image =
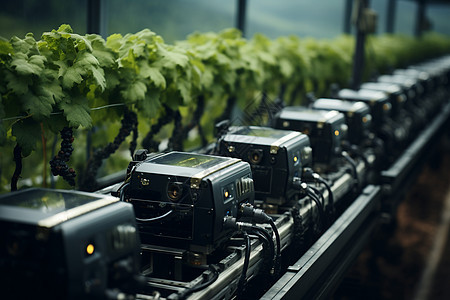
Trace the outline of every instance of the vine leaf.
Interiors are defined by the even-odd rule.
[[[9,72],[5,72],[5,78],[7,82],[7,88],[12,90],[15,94],[19,95],[23,95],[27,93],[28,91],[28,86],[32,84],[32,80],[31,77],[25,76],[27,77],[18,77],[13,74],[13,73]]]
[[[55,104],[53,97],[48,97],[44,95],[37,95],[31,92],[21,97],[22,104],[24,109],[30,114],[32,114],[35,118],[39,119],[43,117],[48,117],[52,111],[53,108],[52,105]]]
[[[39,55],[32,55],[29,59],[26,54],[22,53],[17,53],[14,57],[11,63],[11,66],[15,67],[18,74],[23,75],[32,75],[30,74],[39,75],[43,71],[44,67],[44,63],[47,59],[43,56]]]
[[[142,77],[146,78],[150,78],[152,82],[157,88],[160,87],[163,89],[167,88],[166,87],[166,81],[164,77],[158,68],[148,66],[148,64],[142,64],[140,70]]]
[[[144,100],[147,90],[147,86],[141,81],[136,81],[134,82],[129,84],[127,88],[121,92],[123,97],[128,100],[132,102],[134,102],[140,100]]]
[[[92,121],[90,114],[90,110],[85,98],[81,97],[74,97],[69,101],[62,101],[59,106],[64,112],[64,114],[69,122],[70,127],[77,128],[80,126],[87,127],[91,127]]]
[[[84,71],[79,69],[75,66],[69,67],[65,61],[56,61],[55,64],[56,64],[60,67],[59,72],[59,77],[62,77],[62,81],[63,87],[68,89],[72,88],[75,83],[79,84],[80,83],[81,83],[83,79],[81,74],[84,74]]]
[[[142,106],[144,114],[150,118],[151,118],[155,117],[161,106],[161,104],[159,100],[160,94],[160,92],[155,90],[150,90],[146,95],[146,96],[143,102],[142,100]]]
[[[12,133],[16,138],[17,142],[22,148],[22,153],[24,157],[29,156],[35,148],[37,143],[41,138],[41,129],[38,122],[30,118],[26,118],[15,123],[12,127]]]

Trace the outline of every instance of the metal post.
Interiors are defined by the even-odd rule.
[[[422,33],[424,29],[425,23],[425,11],[426,7],[425,0],[417,0],[417,12],[416,19],[415,34],[417,37],[421,36]]]
[[[87,0],[87,33],[92,34],[99,34],[105,38],[106,38],[107,34],[107,29],[106,6],[109,1],[98,0]]]
[[[365,42],[366,32],[359,26],[362,21],[364,10],[368,8],[368,4],[369,0],[355,0],[353,5],[358,5],[358,10],[354,13],[357,13],[356,20],[356,40],[353,64],[351,86],[352,89],[359,89],[362,79],[364,67],[365,53],[364,46]]]
[[[387,11],[386,30],[387,33],[394,33],[395,21],[397,4],[397,0],[388,0]]]
[[[351,30],[351,20],[352,8],[352,4],[353,0],[346,0],[344,4],[345,5],[344,12],[344,19],[343,32],[349,34],[350,34]]]
[[[241,31],[243,36],[245,36],[245,30],[246,12],[246,8],[247,0],[237,0],[237,13],[236,28],[237,28]]]

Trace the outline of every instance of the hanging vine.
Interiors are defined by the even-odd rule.
[[[73,151],[73,147],[72,144],[74,140],[72,128],[66,127],[61,130],[60,134],[62,139],[60,149],[56,156],[50,161],[50,165],[53,176],[61,176],[70,186],[75,186],[75,180],[76,174],[73,168],[69,168],[67,164]]]
[[[20,177],[20,175],[22,171],[22,150],[20,146],[16,145],[13,152],[13,162],[14,160],[16,166],[11,180],[11,191],[16,191],[17,189],[17,184]]]
[[[97,180],[97,176],[98,170],[102,164],[104,160],[113,154],[130,134],[136,132],[138,122],[136,113],[126,107],[121,121],[121,127],[118,133],[113,142],[109,143],[104,148],[96,149],[90,159],[88,160],[86,169],[81,183],[80,184],[80,189],[86,191],[94,191],[98,185]],[[130,151],[134,151],[133,146],[135,149],[136,145],[133,137],[132,146],[130,143]],[[137,135],[133,136],[137,138]]]

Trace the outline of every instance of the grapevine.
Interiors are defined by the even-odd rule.
[[[67,164],[73,151],[73,147],[72,144],[74,140],[72,128],[66,127],[61,130],[60,134],[62,139],[61,144],[60,150],[56,156],[50,161],[50,165],[53,176],[61,176],[68,183],[72,186],[75,186],[75,180],[76,174],[73,168],[69,168]]]
[[[197,128],[203,146],[212,134],[213,123],[230,118],[232,110],[238,105],[242,108],[255,99],[255,95],[264,90],[271,100],[278,96],[287,104],[297,104],[307,92],[314,91],[318,97],[327,96],[331,82],[344,87],[348,84],[355,41],[353,37],[344,35],[332,40],[305,39],[292,36],[279,38],[272,40],[262,35],[256,35],[251,39],[245,39],[237,29],[227,29],[217,33],[196,33],[173,45],[166,44],[161,36],[147,29],[133,34],[113,34],[105,41],[101,36],[93,34],[83,35],[76,34],[69,25],[61,25],[58,29],[43,33],[38,41],[31,33],[22,38],[12,37],[9,41],[0,40],[0,147],[16,147],[14,159],[16,166],[10,188],[15,189],[20,176],[21,158],[27,157],[39,147],[45,147],[45,141],[39,131],[57,134],[64,128],[89,128],[97,122],[117,118],[116,114],[98,110],[96,114],[92,113],[93,108],[114,105],[132,105],[142,118],[156,120],[141,144],[151,151],[158,151],[159,144],[154,139],[164,125],[174,122],[175,128],[170,139],[170,148],[183,149],[183,143],[192,129]],[[365,74],[379,72],[449,52],[450,38],[436,34],[428,34],[419,39],[397,35],[380,35],[368,38]],[[97,163],[89,162],[88,171],[94,173],[80,181],[87,182],[95,176],[98,165],[116,149],[115,143],[111,143],[97,154]],[[63,172],[74,183],[75,172],[71,172],[64,160],[53,160],[52,172],[58,173]],[[125,124],[132,135],[129,151],[134,153],[137,143],[137,125]],[[118,137],[115,142],[119,143],[125,137]],[[184,111],[192,111],[192,115],[186,115]]]
[[[17,189],[17,184],[20,177],[20,175],[22,171],[22,150],[20,146],[18,145],[16,145],[13,152],[13,160],[15,161],[16,167],[13,175],[11,181],[11,191],[16,191]]]
[[[121,127],[118,133],[113,142],[110,143],[103,148],[97,149],[94,152],[91,158],[88,160],[87,165],[80,188],[81,190],[90,191],[94,191],[97,187],[97,180],[96,178],[98,170],[102,163],[104,159],[108,158],[112,154],[117,150],[122,143],[131,133],[136,131],[137,126],[138,122],[136,113],[126,108],[123,114],[123,117],[121,121]],[[130,147],[130,151],[133,150],[132,148],[136,146],[133,139],[133,146]]]
[[[165,106],[165,114],[161,117],[158,120],[156,124],[152,125],[149,131],[142,141],[142,145],[143,147],[151,152],[154,152],[158,150],[158,146],[160,144],[153,139],[154,135],[158,133],[164,125],[165,125],[169,123],[173,120],[175,114],[174,110],[171,109],[167,106]]]

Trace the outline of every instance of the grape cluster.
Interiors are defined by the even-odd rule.
[[[107,144],[104,148],[96,149],[87,164],[86,170],[81,184],[80,189],[87,191],[94,191],[98,186],[96,178],[98,170],[102,163],[104,159],[108,158],[112,154],[116,151],[125,139],[133,132],[133,140],[130,144],[130,152],[133,154],[136,147],[137,131],[137,126],[138,122],[136,113],[126,108],[124,112],[123,117],[121,121],[121,127],[117,135],[112,143]]]
[[[16,166],[13,175],[11,179],[11,191],[16,191],[17,189],[17,184],[20,177],[20,175],[22,171],[22,147],[17,144],[14,149],[13,152],[13,161],[15,162]]]
[[[75,186],[75,180],[76,174],[73,168],[69,168],[67,164],[73,151],[73,147],[72,144],[74,139],[73,134],[73,130],[69,127],[65,127],[60,131],[60,135],[62,139],[60,150],[56,156],[50,161],[51,171],[54,176],[62,176],[64,180],[70,184],[71,186]]]

